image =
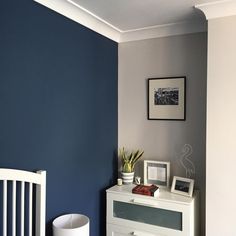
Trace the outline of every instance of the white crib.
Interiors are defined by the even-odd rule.
[[[2,191],[3,204],[1,208],[1,202],[0,205],[0,209],[2,209],[2,216],[3,220],[2,225],[2,236],[9,236],[10,232],[7,232],[10,225],[11,228],[11,236],[16,236],[16,228],[17,224],[20,224],[20,236],[25,236],[26,229],[29,236],[45,236],[45,225],[46,193],[46,171],[37,171],[37,173],[20,170],[10,169],[6,169],[0,168],[0,182],[3,190],[0,189],[0,195]],[[11,221],[8,216],[10,210],[11,212]],[[26,214],[27,216],[27,223],[26,220]],[[17,200],[19,197],[20,201]]]

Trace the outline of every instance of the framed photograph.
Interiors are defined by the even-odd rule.
[[[194,181],[195,180],[186,178],[174,176],[173,179],[171,190],[171,192],[182,195],[190,197],[192,197],[194,185]]]
[[[186,76],[181,77],[174,77],[156,78],[152,78],[148,79],[148,120],[186,120],[186,106],[185,102],[186,92]]]
[[[144,160],[144,185],[150,184],[154,184],[160,187],[169,187],[170,169],[170,162],[156,161],[148,160]]]

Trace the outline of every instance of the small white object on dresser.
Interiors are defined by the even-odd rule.
[[[154,197],[136,194],[132,194],[132,189],[136,185],[125,185],[119,186],[115,185],[107,190],[107,236],[131,236],[129,235],[138,236],[199,236],[199,192],[195,191],[192,198],[171,193],[169,189],[161,189],[158,197]]]

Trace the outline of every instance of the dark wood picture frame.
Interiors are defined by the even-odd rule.
[[[148,120],[186,120],[186,76],[180,76],[178,77],[151,78],[148,79]]]

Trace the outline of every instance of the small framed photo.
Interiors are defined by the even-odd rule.
[[[148,79],[148,120],[186,120],[186,106],[185,102],[186,92],[186,76],[181,77],[174,77],[156,78],[152,78]]]
[[[190,197],[192,197],[194,185],[194,180],[192,179],[180,177],[174,176],[173,179],[171,190],[171,192],[182,195]]]
[[[169,187],[170,171],[170,162],[159,161],[145,160],[144,161],[144,185],[150,184],[154,184],[160,187]]]

